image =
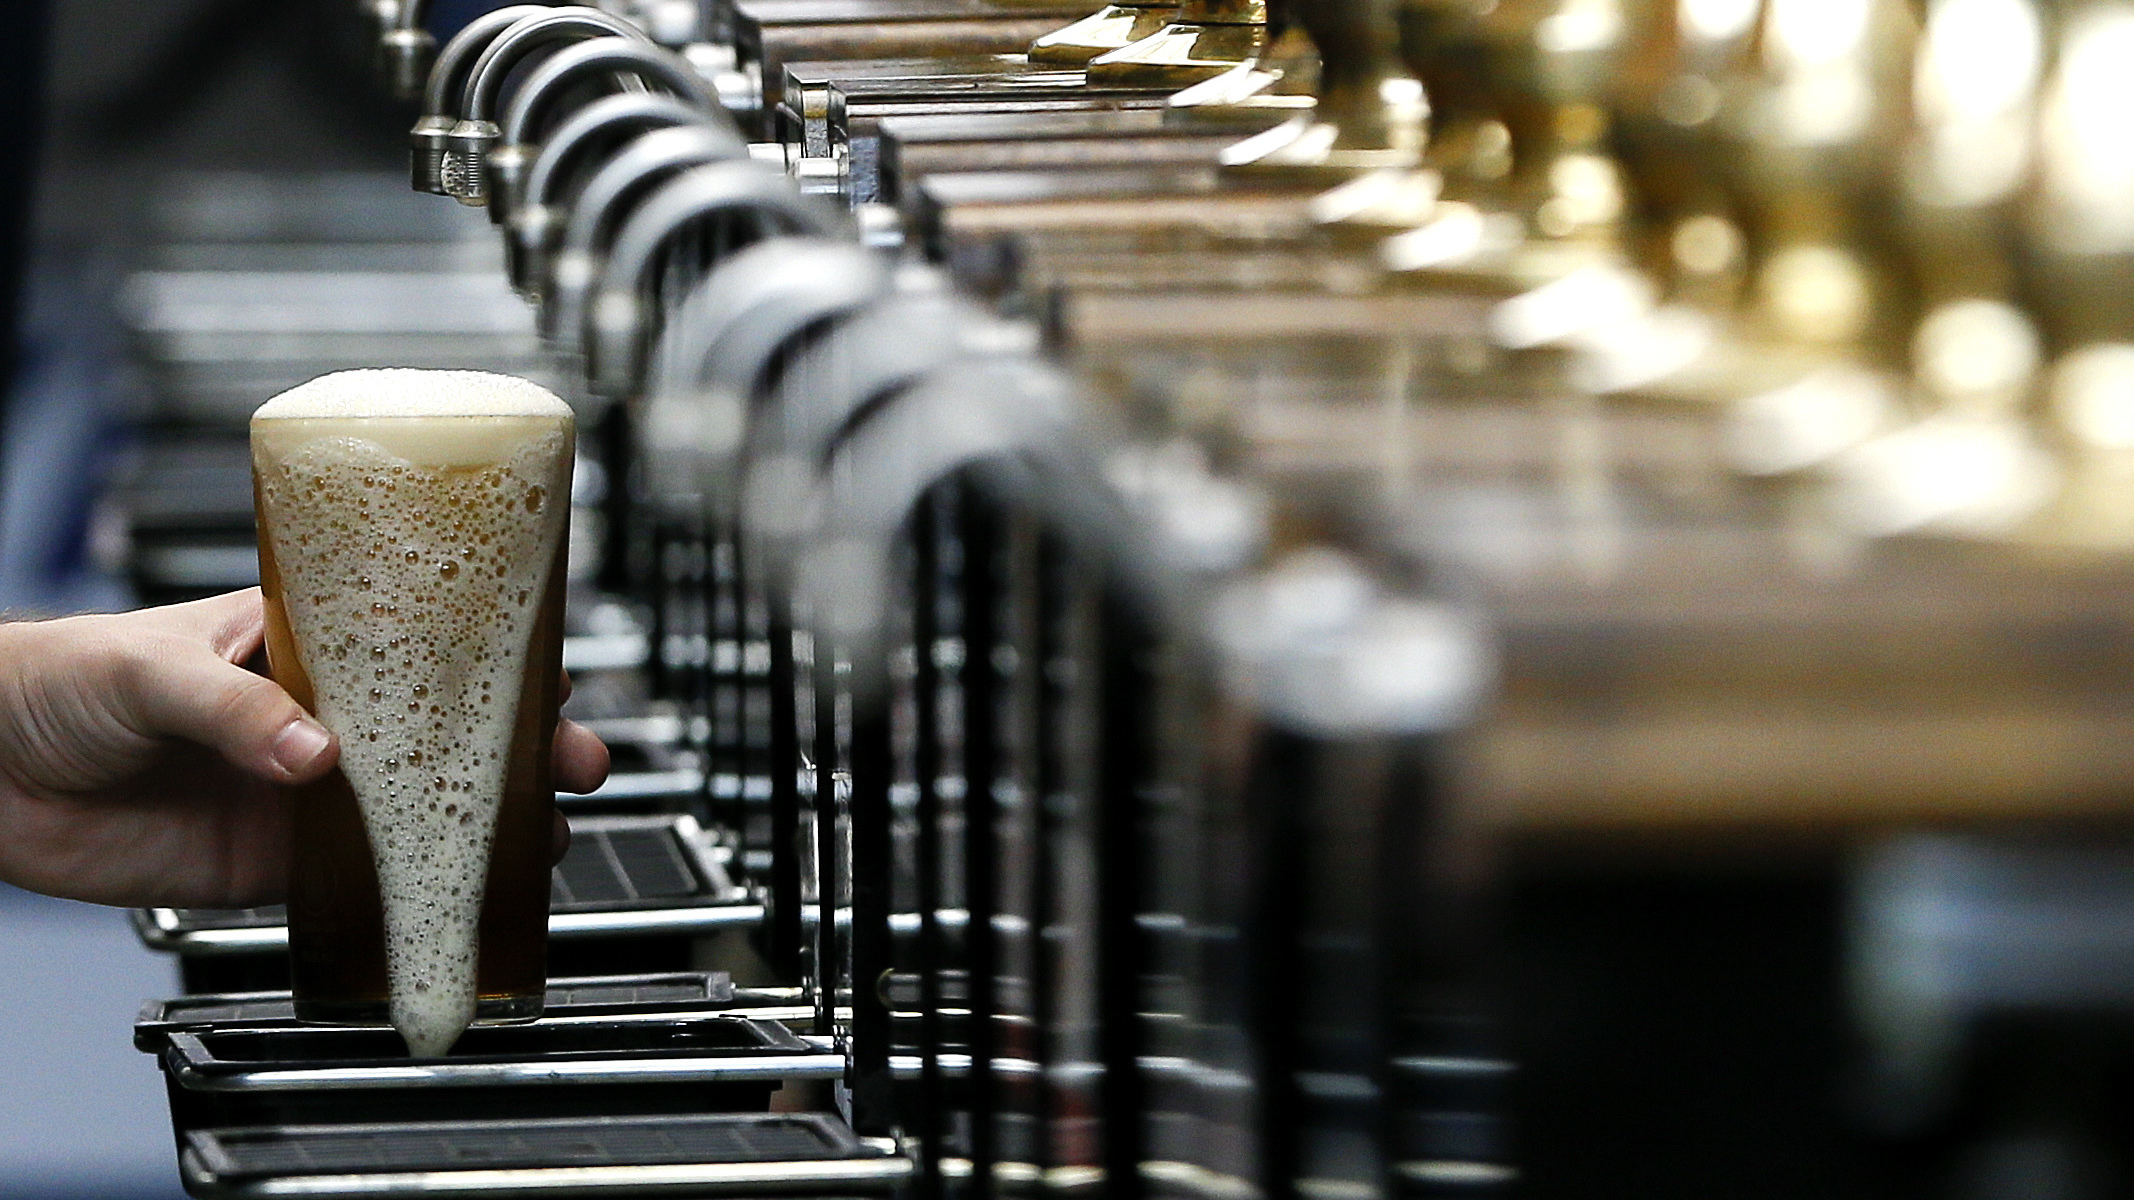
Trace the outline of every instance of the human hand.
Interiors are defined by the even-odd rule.
[[[339,752],[330,735],[276,684],[242,665],[260,653],[265,621],[257,588],[200,601],[132,612],[0,625],[0,880],[48,894],[106,904],[235,907],[279,901],[286,884],[289,813],[284,785],[314,781],[333,768]],[[591,791],[608,773],[608,750],[588,729],[562,720],[555,739],[555,780],[564,791]]]

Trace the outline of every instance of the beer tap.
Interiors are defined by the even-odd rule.
[[[1900,363],[1911,324],[1889,253],[1900,241],[1887,223],[1897,200],[1895,166],[1908,126],[1906,84],[1913,47],[1911,15],[1892,0],[1765,0],[1756,76],[1746,82],[1737,115],[1722,116],[1722,160],[1752,247],[1750,320],[1758,337],[1822,354],[1858,355],[1891,364]]]
[[[2134,482],[2126,435],[2134,306],[2127,298],[2134,252],[2134,205],[2126,200],[2134,155],[2121,115],[2129,90],[2123,55],[2134,42],[2134,19],[2116,5],[2079,3],[2058,10],[2057,64],[2039,88],[2048,48],[2040,13],[2018,0],[1938,0],[1927,12],[1917,84],[1920,124],[1913,151],[1907,226],[1927,311],[1914,340],[1914,421],[1860,447],[1838,463],[1838,498],[1846,515],[1875,532],[1931,531],[2105,551],[2134,548],[2134,527],[2127,518]],[[2034,420],[2042,394],[2049,423]]]
[[[377,49],[379,69],[392,95],[399,99],[410,100],[421,97],[436,48],[435,40],[425,26],[426,0],[379,0],[373,7],[379,26]]]
[[[1509,136],[1498,114],[1490,65],[1493,55],[1484,22],[1494,6],[1477,0],[1403,0],[1396,9],[1399,50],[1414,76],[1422,82],[1431,109],[1427,160],[1445,176],[1455,195],[1493,184],[1509,171]]]
[[[411,184],[415,190],[444,196],[443,167],[449,136],[458,119],[448,108],[461,96],[468,74],[481,54],[495,38],[522,19],[554,11],[540,3],[504,6],[481,15],[462,28],[447,44],[430,69],[424,93],[423,112],[410,131]]]
[[[1267,42],[1267,0],[1183,0],[1174,19],[1155,32],[1121,48],[1098,55],[1087,62],[1086,77],[1091,87],[1156,88],[1183,88],[1220,75],[1260,56]]]
[[[643,41],[643,34],[631,24],[592,8],[566,6],[520,20],[491,40],[468,72],[459,100],[458,119],[448,136],[440,174],[447,193],[470,206],[482,206],[488,202],[487,153],[502,133],[494,118],[505,83],[533,54],[575,42],[618,36]]]
[[[634,0],[628,3],[618,3],[613,0],[602,0],[602,8],[641,27],[652,40],[663,47],[675,49],[697,40],[702,34],[702,18],[696,0]]]
[[[2125,363],[2134,340],[2134,202],[2128,181],[2134,178],[2134,143],[2123,120],[2131,80],[2121,57],[2134,41],[2134,15],[2106,3],[2072,3],[2059,18],[2057,62],[2039,108],[2038,179],[2018,226],[2026,260],[2035,274],[2033,307],[2056,354],[2053,372],[2055,417],[2073,444],[2084,449],[2084,471],[2124,456]]]
[[[1080,66],[1099,56],[1132,44],[1159,31],[1177,18],[1178,5],[1156,2],[1114,3],[1091,15],[1038,38],[1030,46],[1027,54],[1029,61],[1073,66]]]
[[[785,568],[820,628],[855,664],[880,660],[889,548],[916,497],[943,475],[965,464],[1016,457],[1047,461],[1066,448],[1061,439],[1076,408],[1077,390],[1058,369],[1036,358],[989,355],[950,361],[913,379],[832,449],[833,461],[806,481],[815,489],[803,509],[814,516],[803,536],[781,541],[790,556]],[[1095,473],[1080,464],[1062,461],[1054,470],[1024,473],[1026,480],[1086,480]],[[1092,528],[1076,518],[1091,518],[1100,501],[1063,511],[1076,533],[1120,534],[1116,523]],[[752,515],[792,495],[781,488],[770,497],[750,496],[746,503]],[[854,700],[877,705],[883,698],[857,680]]]
[[[603,74],[625,75],[657,85],[706,115],[720,113],[718,102],[700,77],[678,55],[632,38],[597,38],[564,48],[536,67],[516,89],[500,125],[499,143],[489,151],[487,161],[492,222],[503,225],[515,207],[530,166],[539,149],[537,142],[554,119],[554,109],[576,84]]]
[[[968,299],[957,296],[935,271],[907,266],[896,271],[892,289],[840,323],[834,335],[812,344],[786,367],[764,419],[751,426],[752,493],[768,495],[771,487],[805,477],[822,468],[838,438],[865,412],[891,393],[945,363],[972,355],[1027,355],[1037,350],[1034,329],[1005,323]]]
[[[590,178],[575,199],[547,280],[531,279],[530,285],[541,288],[540,324],[545,338],[567,350],[576,350],[589,294],[617,229],[641,198],[659,183],[681,171],[704,164],[747,159],[749,146],[736,133],[722,126],[702,123],[655,129],[640,136]]]
[[[2030,176],[2035,108],[2044,44],[2041,18],[2028,0],[1929,0],[1918,39],[1912,83],[1913,121],[1899,183],[1900,234],[1920,317],[1912,338],[1910,402],[1916,421],[1870,442],[1841,462],[1841,474],[1856,488],[1878,467],[1883,473],[1871,481],[1888,500],[1903,492],[1910,498],[1864,518],[1870,526],[1889,521],[1984,529],[2010,524],[2041,502],[2052,471],[2027,421],[2041,372],[2041,338],[2033,318],[2018,305],[2014,197]],[[1943,477],[1925,483],[1945,511],[1931,514],[1916,489],[1926,473]],[[1923,464],[1942,456],[1938,468],[1922,471]]]
[[[513,206],[506,222],[506,262],[515,290],[536,297],[569,210],[561,192],[573,181],[583,183],[589,165],[637,135],[654,129],[708,122],[711,114],[661,93],[625,93],[603,97],[572,114],[546,138],[526,175],[521,202]]]
[[[655,286],[654,276],[677,237],[707,221],[719,223],[721,238],[715,254],[736,248],[724,236],[738,232],[743,244],[780,232],[828,237],[841,231],[841,219],[820,203],[799,193],[784,174],[750,161],[728,161],[696,167],[666,182],[643,201],[618,230],[612,249],[602,264],[583,317],[588,385],[596,394],[614,397],[635,393],[644,374],[647,343],[661,323],[650,302]]]
[[[678,519],[705,510],[731,515],[735,495],[737,455],[749,436],[753,407],[769,366],[792,347],[803,330],[822,328],[873,302],[891,285],[893,274],[886,258],[853,242],[774,236],[738,252],[705,277],[671,314],[651,358],[639,427],[651,494],[677,510],[668,514]]]
[[[1616,114],[1615,138],[1648,218],[1638,254],[1672,299],[1722,318],[1734,313],[1741,299],[1747,245],[1738,208],[1721,180],[1720,116],[1748,76],[1761,0],[1666,0],[1633,10],[1635,53],[1626,70]]]
[[[2134,207],[2127,181],[2134,176],[2134,151],[2117,107],[2128,94],[2128,75],[2117,66],[2116,55],[2134,41],[2134,18],[2111,4],[2076,2],[2058,19],[2057,59],[2038,108],[2035,189],[2018,219],[2023,245],[2038,274],[2035,305],[2057,344],[2068,348],[2124,340],[2134,328],[2134,308],[2127,285],[2134,256]]]
[[[2026,257],[2036,275],[2034,309],[2055,352],[2049,375],[2050,414],[2063,452],[2064,489],[2038,534],[2060,544],[2124,552],[2134,542],[2134,374],[2134,199],[2134,142],[2124,117],[2134,90],[2125,55],[2134,42],[2134,14],[2109,3],[2075,3],[2060,17],[2057,62],[2040,107],[2037,186],[2019,226]]]

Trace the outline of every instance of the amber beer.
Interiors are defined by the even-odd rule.
[[[268,652],[274,677],[336,734],[342,750],[338,769],[295,795],[289,914],[296,1015],[317,1022],[394,1024],[417,1055],[442,1054],[472,1020],[525,1020],[539,1015],[543,993],[553,814],[552,745],[559,699],[565,544],[574,429],[568,406],[530,382],[472,372],[377,370],[331,374],[280,395],[255,412],[251,429]]]

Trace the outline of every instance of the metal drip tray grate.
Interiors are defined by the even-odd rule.
[[[810,1160],[850,1156],[857,1147],[850,1138],[836,1139],[824,1122],[783,1119],[720,1120],[525,1122],[497,1125],[457,1122],[395,1128],[212,1131],[192,1136],[194,1144],[213,1143],[226,1155],[223,1173],[255,1176],[393,1171],[400,1172],[628,1164],[645,1165],[703,1162],[744,1163]]]
[[[269,926],[281,926],[286,924],[286,912],[283,906],[275,905],[240,909],[201,909],[193,908],[166,910],[173,913],[186,927],[200,930],[251,929]]]
[[[550,979],[542,1009],[546,1019],[687,1013],[718,1008],[735,1002],[735,991],[725,972],[683,972],[675,973]],[[135,1043],[142,1050],[154,1053],[168,1034],[176,1030],[285,1026],[296,1023],[290,993],[277,991],[180,997],[146,1004],[135,1024]]]
[[[624,934],[697,934],[721,927],[759,924],[763,910],[726,873],[731,850],[688,815],[580,817],[572,822],[572,849],[552,873],[550,935],[560,937]],[[201,955],[279,950],[287,944],[286,914],[280,906],[237,910],[180,909],[164,908],[136,910],[133,921],[143,941],[153,949]]]
[[[726,1113],[765,1113],[771,1093],[786,1079],[836,1079],[846,1070],[843,1057],[804,1044],[778,1022],[721,1015],[687,1014],[552,1018],[519,1025],[474,1026],[443,1057],[411,1058],[399,1034],[390,1028],[271,1025],[246,1028],[178,1027],[149,1042],[165,1071],[174,1127],[182,1134],[203,1130],[329,1126],[343,1129],[383,1122],[488,1121]]]
[[[549,1194],[567,1180],[573,1193],[688,1187],[692,1193],[765,1187],[825,1192],[884,1189],[909,1173],[909,1162],[858,1140],[842,1123],[824,1114],[709,1114],[666,1117],[538,1119],[514,1121],[455,1121],[358,1126],[294,1126],[206,1130],[187,1134],[182,1166],[190,1189],[201,1195],[340,1194],[464,1192],[475,1171],[486,1194]]]
[[[703,885],[669,829],[663,826],[594,828],[574,833],[572,852],[552,873],[551,909],[686,898],[703,890]]]

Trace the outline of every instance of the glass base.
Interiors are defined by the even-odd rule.
[[[387,1001],[349,1001],[297,998],[294,1003],[295,1017],[300,1022],[340,1026],[391,1026],[390,1007]],[[478,999],[473,1025],[521,1024],[532,1022],[542,1016],[544,995],[537,993],[524,996],[491,996]]]

